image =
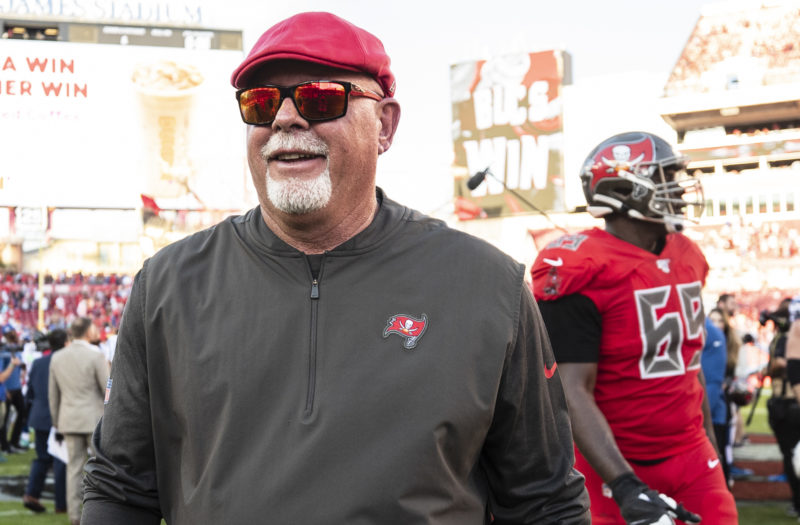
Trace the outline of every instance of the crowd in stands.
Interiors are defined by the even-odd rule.
[[[702,92],[736,87],[739,78],[752,74],[752,70],[738,71],[734,69],[728,72],[725,85],[709,82],[706,75],[727,59],[745,59],[743,67],[760,69],[761,83],[771,84],[795,81],[800,77],[800,48],[796,36],[800,30],[800,9],[793,7],[757,4],[757,7],[724,13],[705,14],[698,21],[667,83],[664,94],[671,96],[691,92]]]
[[[746,223],[734,220],[730,223],[717,227],[699,229],[703,235],[700,245],[708,258],[715,252],[725,251],[734,253],[741,257],[755,259],[773,258],[780,259],[788,259],[796,257],[800,254],[800,223],[787,221],[779,222]]]
[[[674,95],[682,92],[698,90],[693,84],[699,84],[700,76],[714,64],[726,59],[741,54],[742,40],[740,32],[730,28],[738,25],[735,19],[728,21],[720,21],[703,16],[698,22],[669,78],[666,89],[666,95]]]
[[[765,308],[771,308],[787,295],[800,291],[800,221],[779,221],[745,222],[731,217],[731,222],[718,226],[701,226],[690,229],[688,233],[698,242],[712,269],[706,284],[706,293],[710,295],[731,291],[735,291],[742,304],[742,310],[748,313],[750,327],[749,331],[755,335],[759,332],[757,326],[758,312]]]
[[[90,317],[104,335],[117,329],[132,283],[132,278],[126,275],[108,274],[87,275],[80,273],[68,275],[63,273],[56,275],[44,275],[42,291],[43,327],[47,330],[58,328],[64,329],[77,317]],[[0,326],[11,326],[24,338],[31,339],[39,328],[39,278],[37,274],[11,272],[6,271],[0,277]]]
[[[746,126],[726,126],[725,129],[726,134],[737,136],[752,136],[776,134],[780,132],[800,130],[800,122],[793,120],[788,121],[774,122],[758,126],[754,125]]]
[[[753,22],[756,33],[752,47],[752,54],[756,57],[763,57],[768,60],[769,68],[783,68],[791,65],[800,59],[800,43],[798,43],[797,36],[800,32],[800,11],[795,7],[785,12],[780,16],[768,16],[761,20],[756,19]]]
[[[718,148],[728,146],[747,146],[741,149],[729,152],[735,157],[746,158],[755,155],[764,155],[786,153],[794,151],[800,129],[800,120],[790,120],[774,121],[768,121],[746,125],[718,125],[695,128],[679,131],[677,136],[679,144],[688,149],[703,148]],[[797,162],[796,166],[800,166],[800,162],[795,159],[770,161],[770,167],[791,166],[793,162]],[[730,172],[730,166],[724,166],[725,170]],[[713,167],[706,167],[706,170],[713,170]],[[752,163],[751,160],[743,163]]]

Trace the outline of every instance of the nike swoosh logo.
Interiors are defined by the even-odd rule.
[[[707,462],[709,469],[713,469],[714,468],[718,465],[720,461],[719,459],[711,460],[709,459]]]
[[[555,361],[549,369],[545,364],[544,369],[544,374],[547,379],[548,379],[552,378],[554,374],[557,367],[557,363]]]
[[[543,258],[542,261],[553,266],[558,267],[563,265],[563,261],[561,257],[559,257],[556,259]]]

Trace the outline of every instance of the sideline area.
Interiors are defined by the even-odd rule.
[[[53,514],[52,476],[49,476],[41,501],[48,510],[44,513],[36,515],[22,506],[22,498],[31,462],[35,455],[32,449],[24,453],[8,455],[6,462],[0,464],[0,525],[66,525],[70,522],[65,514]],[[739,525],[784,525],[797,524],[797,518],[788,517],[785,512],[789,501],[784,499],[778,501],[772,497],[758,500],[742,498],[736,494],[757,494],[751,489],[754,483],[769,483],[762,494],[774,496],[781,483],[769,482],[759,479],[767,477],[760,474],[754,474],[750,480],[737,480],[734,489],[740,516]],[[773,448],[769,442],[763,444],[762,440],[770,438],[772,434],[751,434],[751,443],[736,449],[735,456],[737,465],[752,468],[754,462],[763,461],[774,462],[777,448]],[[757,424],[754,417],[753,425]],[[747,460],[738,458],[753,458]]]

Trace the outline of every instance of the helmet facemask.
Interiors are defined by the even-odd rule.
[[[677,162],[663,166],[659,166],[658,171],[661,182],[656,184],[656,189],[650,202],[652,216],[665,224],[669,232],[682,231],[687,221],[697,222],[704,209],[704,198],[702,186],[699,180],[689,175],[685,169],[686,160],[678,157]],[[690,214],[686,212],[690,208],[694,211]]]

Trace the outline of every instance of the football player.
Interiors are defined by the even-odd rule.
[[[700,294],[709,268],[699,248],[681,232],[689,207],[701,211],[704,203],[699,182],[685,174],[686,158],[676,154],[666,141],[648,132],[627,132],[608,138],[592,150],[582,167],[581,178],[590,214],[605,219],[605,229],[596,228],[559,238],[540,252],[531,271],[534,292],[549,332],[568,399],[577,451],[576,466],[587,478],[593,524],[648,524],[699,523],[702,515],[703,525],[738,523],[735,502],[726,485],[719,460],[701,372],[700,355],[704,340],[704,313]]]

